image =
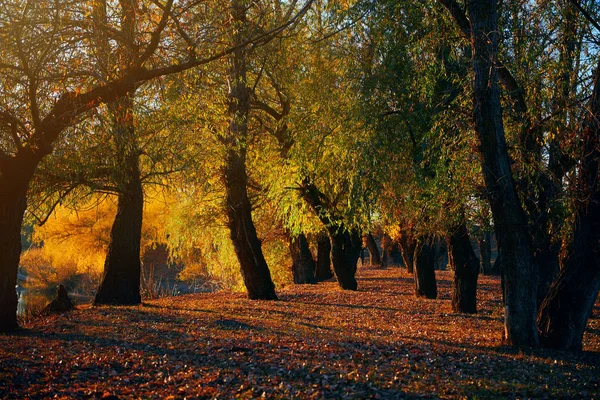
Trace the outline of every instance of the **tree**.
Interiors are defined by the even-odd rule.
[[[435,252],[433,244],[433,238],[421,237],[418,240],[415,250],[413,261],[413,266],[415,286],[415,293],[416,297],[421,297],[429,299],[433,299],[437,298],[437,285],[435,275]]]
[[[545,346],[562,350],[581,351],[584,331],[590,317],[600,289],[600,259],[598,255],[598,243],[600,243],[600,188],[598,182],[600,165],[600,61],[594,74],[594,87],[588,113],[583,125],[581,152],[580,173],[578,179],[578,197],[576,205],[575,225],[573,233],[573,240],[558,278],[553,282],[548,294],[542,304],[537,320],[541,335],[542,342]]]
[[[114,138],[117,175],[120,179],[116,184],[118,191],[117,212],[112,226],[102,281],[94,299],[94,305],[112,304],[117,305],[136,305],[141,303],[140,284],[141,277],[140,244],[141,240],[144,196],[143,192],[139,158],[140,152],[136,138],[134,119],[134,91],[108,104],[111,121],[111,128]],[[124,43],[135,44],[138,6],[135,1],[121,0],[120,24]],[[116,67],[125,70],[131,68],[138,56],[133,48],[126,45],[120,45],[116,48],[118,61]],[[108,44],[98,31],[98,52],[104,59],[99,62],[105,72],[108,62]],[[95,2],[97,20],[96,24],[100,26],[107,23],[106,0]]]
[[[450,263],[453,267],[454,271],[452,302],[452,308],[454,312],[477,313],[477,308],[476,296],[477,290],[477,281],[480,267],[478,259],[474,252],[470,241],[465,219],[463,213],[463,218],[458,225],[446,240],[447,244]]]
[[[376,242],[371,232],[366,234],[364,238],[365,243],[366,241],[366,246],[369,251],[370,255],[371,263],[373,265],[377,265],[383,267],[382,261],[378,247]]]
[[[299,284],[312,284],[316,283],[315,273],[316,265],[311,253],[307,239],[303,233],[290,239],[290,251],[292,258],[292,270],[294,283]]]
[[[499,243],[503,250],[505,311],[505,338],[508,344],[523,346],[536,346],[539,339],[535,322],[537,277],[531,246],[531,239],[527,230],[527,220],[519,199],[510,168],[510,159],[506,149],[506,142],[500,100],[497,69],[491,67],[497,58],[498,37],[497,32],[497,1],[469,1],[469,12],[471,23],[474,79],[473,84],[473,111],[476,130],[481,141],[482,167]]]
[[[317,281],[323,281],[332,278],[333,274],[331,270],[331,261],[330,257],[331,251],[331,247],[330,240],[326,232],[320,232],[317,237],[317,260],[316,265],[315,276]]]

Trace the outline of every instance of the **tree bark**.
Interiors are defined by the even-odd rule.
[[[425,239],[421,239],[415,247],[414,264],[414,269],[415,293],[416,297],[422,297],[430,299],[434,299],[437,298],[437,287],[435,275],[435,251],[431,243]]]
[[[492,269],[491,260],[491,233],[485,232],[478,240],[478,244],[480,253],[481,263],[481,274],[490,274]]]
[[[252,220],[251,209],[251,204],[247,194],[247,179],[245,165],[245,151],[229,150],[227,154],[225,176],[227,217],[230,235],[240,266],[246,288],[250,299],[275,300],[277,299],[273,282]]]
[[[600,165],[600,61],[594,75],[594,88],[590,104],[588,116],[584,122],[582,140],[582,151],[578,184],[573,242],[570,247],[562,269],[557,279],[552,285],[541,307],[538,317],[538,324],[543,345],[551,348],[575,351],[582,351],[582,341],[585,328],[590,317],[600,289],[600,186],[598,182]]]
[[[447,239],[448,254],[454,269],[453,291],[452,298],[452,308],[454,312],[469,313],[477,313],[476,300],[477,282],[480,266],[479,260],[473,250],[466,225],[463,220]]]
[[[402,233],[399,240],[399,244],[401,252],[403,262],[407,269],[407,272],[411,274],[414,272],[414,256],[416,248],[416,241],[412,237],[405,233]]]
[[[226,189],[226,210],[230,235],[240,266],[246,288],[250,299],[277,300],[273,282],[256,231],[252,218],[252,207],[247,192],[246,153],[248,138],[248,119],[250,107],[250,91],[246,84],[247,56],[245,47],[241,46],[232,53],[230,60],[230,71],[229,78],[230,86],[228,111],[230,119],[229,133],[226,139],[227,149],[224,171],[224,182]],[[231,13],[233,21],[239,26],[233,38],[233,44],[240,44],[245,40],[246,6],[242,1],[233,0]]]
[[[315,272],[315,262],[313,258],[305,235],[301,234],[296,237],[291,237],[289,246],[292,260],[292,270],[294,283],[299,284],[312,284],[316,283]]]
[[[13,331],[18,328],[17,319],[17,308],[18,300],[16,292],[17,276],[21,250],[21,229],[27,202],[26,196],[29,182],[38,163],[39,159],[29,152],[23,150],[11,159],[0,161],[0,333],[5,333]]]
[[[333,273],[331,269],[331,245],[329,237],[327,233],[322,233],[318,235],[317,242],[317,259],[316,270],[315,275],[318,282],[324,281],[333,277]]]
[[[371,265],[375,266],[375,265],[383,267],[381,258],[379,250],[376,242],[372,234],[370,233],[369,232],[366,236],[366,244],[369,251],[370,257],[370,261]]]
[[[505,286],[504,290],[505,300],[505,339],[508,344],[519,346],[537,346],[539,342],[536,320],[536,310],[537,270],[531,250],[531,238],[528,231],[527,219],[519,200],[510,166],[510,162],[505,138],[498,82],[498,71],[494,66],[497,56],[498,31],[497,26],[497,0],[470,0],[468,6],[471,22],[474,78],[473,83],[473,94],[475,127],[481,143],[482,160],[485,183],[499,242],[503,252]]]
[[[331,241],[331,259],[336,277],[341,288],[347,290],[357,290],[357,283],[355,276],[357,268],[357,264],[362,247],[362,243],[360,235],[356,230],[348,230],[342,225],[338,230],[328,229]]]
[[[112,226],[109,246],[107,256],[105,261],[103,279],[94,300],[94,305],[137,305],[141,303],[140,287],[141,273],[140,250],[142,222],[143,216],[143,192],[139,174],[138,159],[135,154],[130,161],[133,164],[129,183],[124,184],[118,197],[117,213]]]

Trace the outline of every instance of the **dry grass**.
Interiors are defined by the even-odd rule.
[[[19,334],[0,337],[0,398],[97,398],[110,393],[122,398],[252,398],[259,397],[282,398],[596,398],[600,397],[600,312],[597,306],[585,339],[585,353],[577,356],[551,351],[520,351],[501,346],[502,314],[498,279],[485,277],[480,278],[479,315],[452,314],[450,307],[451,273],[438,272],[440,298],[436,300],[414,299],[411,278],[397,269],[375,270],[359,270],[359,292],[340,291],[334,282],[311,285],[290,286],[279,292],[281,302],[250,301],[240,294],[221,293],[189,295],[150,301],[140,308],[115,307],[80,309],[70,314],[33,321]]]

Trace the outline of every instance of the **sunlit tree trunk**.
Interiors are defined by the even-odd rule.
[[[239,263],[249,298],[254,299],[273,300],[277,298],[272,280],[252,218],[252,208],[247,191],[246,157],[248,136],[248,118],[250,106],[250,91],[246,84],[247,60],[247,50],[243,47],[238,47],[230,57],[230,74],[229,111],[230,122],[228,136],[226,141],[228,147],[225,160],[224,174],[224,182],[226,189],[226,210],[230,235]],[[231,6],[231,16],[236,28],[233,39],[234,45],[245,41],[247,4],[243,1],[233,0]]]
[[[34,156],[23,150],[10,160],[0,160],[0,332],[4,333],[14,331],[17,327],[17,306],[18,300],[16,292],[17,276],[21,250],[21,229],[27,201],[26,195],[29,182],[38,162]]]
[[[435,251],[433,246],[428,239],[421,238],[415,247],[413,261],[414,265],[413,269],[415,285],[415,296],[433,299],[437,298],[437,285],[435,275]]]
[[[600,186],[598,182],[600,167],[600,62],[594,75],[594,88],[587,117],[583,127],[581,160],[578,181],[578,187],[576,203],[575,226],[573,234],[573,242],[570,247],[562,269],[556,281],[552,284],[539,312],[538,321],[543,346],[559,349],[577,351],[581,350],[584,331],[590,317],[600,289]]]
[[[299,284],[312,284],[316,283],[315,274],[315,262],[312,256],[306,236],[303,233],[295,237],[290,238],[289,248],[292,260],[292,270],[294,283]]]
[[[330,240],[328,234],[323,232],[318,235],[317,240],[317,259],[315,276],[317,281],[323,281],[329,279],[333,277],[333,273],[331,270],[331,247]]]
[[[479,261],[473,250],[470,240],[466,225],[464,219],[447,238],[448,253],[451,265],[453,265],[454,273],[452,301],[452,307],[454,312],[471,313],[477,313],[476,301],[477,283],[479,273],[480,265]]]
[[[471,0],[468,4],[472,32],[473,64],[474,75],[473,84],[474,119],[476,128],[481,144],[483,172],[499,243],[503,252],[503,262],[505,306],[505,339],[508,344],[522,346],[538,346],[539,340],[535,319],[537,307],[536,297],[537,283],[537,269],[534,263],[526,215],[522,209],[510,168],[510,162],[505,138],[498,82],[498,72],[494,65],[497,55],[498,34],[497,19],[497,0]]]

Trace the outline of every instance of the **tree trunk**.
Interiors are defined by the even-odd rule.
[[[416,242],[413,238],[406,234],[402,233],[400,238],[399,243],[400,248],[403,262],[407,269],[407,273],[413,274],[414,270],[414,256],[416,248]]]
[[[139,169],[136,176],[130,176],[132,180],[121,189],[122,193],[118,194],[118,207],[111,231],[110,242],[104,268],[104,273],[102,281],[94,300],[94,305],[136,305],[141,303],[140,286],[141,273],[140,248],[143,211],[143,192],[139,174]],[[137,156],[134,161],[137,170]]]
[[[241,46],[232,52],[230,60],[230,73],[229,78],[230,86],[228,111],[230,119],[229,133],[226,139],[227,149],[224,171],[224,182],[226,189],[226,210],[230,235],[240,266],[246,288],[250,299],[274,300],[277,298],[271,277],[252,218],[252,207],[247,192],[246,153],[248,138],[248,119],[250,107],[250,92],[246,84],[247,56],[245,47]],[[239,26],[233,39],[234,44],[242,43],[245,39],[246,21],[246,7],[243,2],[234,0],[232,4],[232,19]]]
[[[437,298],[437,287],[435,275],[435,251],[431,243],[427,240],[422,240],[422,242],[415,246],[414,265],[413,272],[414,270],[415,292],[416,297],[422,297],[430,299],[434,299]]]
[[[355,230],[348,231],[342,226],[336,230],[329,228],[329,232],[331,241],[331,259],[337,280],[341,288],[345,290],[357,290],[357,283],[355,277],[358,261],[362,247],[362,242],[359,233]]]
[[[536,309],[537,271],[531,250],[531,238],[528,231],[527,219],[520,202],[512,175],[503,126],[498,79],[498,72],[494,65],[497,59],[498,30],[497,25],[497,0],[470,0],[468,6],[471,22],[474,72],[473,89],[474,113],[475,127],[481,143],[482,160],[485,183],[499,242],[503,252],[505,286],[504,290],[505,300],[505,339],[508,344],[520,346],[537,346],[539,342],[536,320]]]
[[[230,235],[240,266],[246,288],[250,299],[275,300],[277,298],[269,270],[263,254],[260,241],[257,236],[256,230],[252,220],[251,209],[251,204],[247,194],[247,179],[245,167],[245,152],[230,150],[227,155],[225,175],[226,197],[226,205]]]
[[[290,242],[289,246],[292,259],[292,270],[294,283],[299,284],[312,284],[316,283],[315,274],[315,264],[305,235],[301,233],[298,237],[290,238]]]
[[[371,265],[375,266],[375,265],[383,267],[381,260],[380,253],[376,242],[374,238],[370,232],[366,236],[366,244],[369,251],[370,257],[370,261]]]
[[[464,219],[447,239],[447,244],[450,261],[454,268],[454,275],[452,301],[452,308],[454,312],[469,313],[477,313],[476,298],[477,282],[480,266],[479,261],[473,250]]]
[[[584,123],[582,139],[583,144],[578,185],[573,243],[570,248],[559,276],[550,288],[549,292],[542,304],[538,318],[538,323],[543,345],[551,348],[575,351],[581,351],[584,331],[598,296],[600,284],[600,186],[598,182],[600,165],[600,61],[595,72],[593,93],[590,102],[590,111]]]
[[[331,260],[337,280],[341,288],[345,290],[357,290],[357,284],[355,276],[357,264],[362,248],[362,242],[361,237],[357,230],[353,229],[347,229],[343,222],[331,212],[327,197],[319,191],[315,184],[311,182],[307,177],[302,183],[301,194],[305,200],[315,212],[320,220],[326,228],[329,235],[331,246]]]
[[[491,262],[491,233],[485,232],[478,240],[478,244],[480,253],[481,261],[481,270],[482,274],[490,274],[492,269]]]
[[[133,99],[136,93],[132,93],[108,104],[109,113],[112,119],[112,133],[115,146],[115,154],[116,162],[114,174],[118,195],[117,213],[113,223],[107,255],[105,261],[103,278],[94,300],[94,305],[136,305],[141,303],[140,287],[141,275],[140,249],[144,199],[139,164],[139,153],[134,122],[134,108]],[[121,1],[122,11],[121,18],[122,32],[126,40],[133,42],[136,34],[136,12],[135,1]],[[101,34],[96,37],[99,65],[102,70],[107,69],[109,54],[108,38]],[[119,46],[116,51],[120,68],[128,68],[136,58],[136,50],[127,46]],[[94,16],[101,25],[106,22],[106,1],[94,2]]]
[[[28,153],[22,152],[10,160],[0,161],[0,333],[5,333],[13,331],[18,327],[17,320],[17,306],[18,300],[16,292],[17,276],[21,250],[21,228],[27,201],[26,194],[29,183],[37,164],[37,159]]]
[[[331,269],[331,243],[329,237],[326,233],[318,234],[317,243],[317,259],[316,270],[315,275],[318,282],[324,281],[333,277],[333,273]]]

